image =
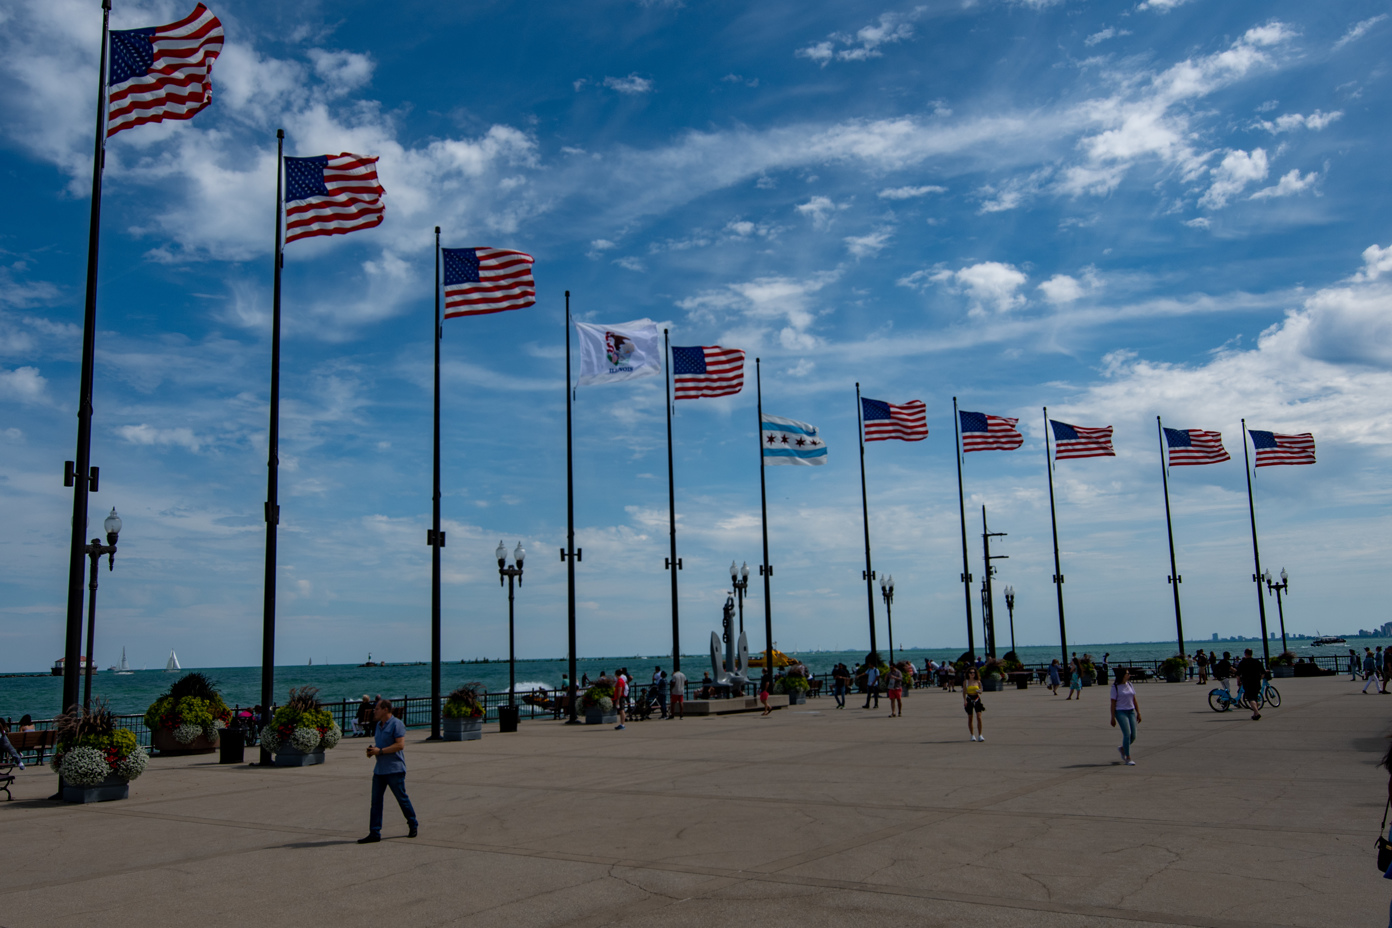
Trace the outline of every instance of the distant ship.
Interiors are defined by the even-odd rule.
[[[129,667],[127,660],[125,648],[123,646],[122,657],[120,663],[109,668],[110,671],[120,675],[129,675],[133,673]]]
[[[1342,645],[1347,643],[1346,638],[1335,636],[1320,636],[1313,640],[1311,645],[1312,647]]]
[[[174,651],[172,649],[166,664],[165,671],[168,672],[175,672],[181,670],[181,667]]]

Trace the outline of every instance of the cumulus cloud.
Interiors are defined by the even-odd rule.
[[[820,312],[814,306],[814,294],[839,279],[841,273],[839,269],[819,273],[806,278],[782,276],[761,277],[750,281],[729,284],[722,288],[706,291],[677,302],[678,307],[687,310],[691,323],[709,326],[733,325],[748,344],[758,344],[777,330],[778,343],[788,350],[809,350],[820,342],[811,329]]]
[[[837,204],[829,198],[824,196],[814,196],[808,202],[795,206],[796,211],[808,218],[816,229],[824,229],[829,226],[835,213],[848,208],[848,204]]]
[[[603,82],[603,86],[623,94],[632,95],[650,92],[653,88],[652,80],[639,76],[637,73],[633,73],[624,78],[606,77]]]
[[[1327,113],[1318,110],[1307,116],[1299,114],[1289,114],[1283,115],[1274,120],[1258,120],[1253,126],[1275,134],[1302,128],[1307,128],[1316,131],[1320,131],[1343,116],[1343,111]]]
[[[10,370],[0,368],[0,397],[28,404],[47,402],[46,390],[47,382],[38,369],[31,366],[25,366]]]
[[[1303,177],[1298,169],[1293,169],[1281,177],[1276,185],[1261,189],[1253,193],[1249,198],[1253,200],[1296,195],[1313,187],[1320,176],[1317,172],[1310,172]]]
[[[1074,302],[1100,287],[1096,271],[1090,268],[1085,271],[1082,280],[1066,274],[1056,274],[1037,286],[1044,299],[1051,304],[1058,306]]]
[[[926,8],[918,7],[906,13],[888,12],[881,15],[877,21],[863,27],[852,34],[838,32],[830,34],[828,39],[797,50],[794,55],[811,60],[824,67],[833,60],[848,61],[859,61],[882,56],[882,46],[907,40],[913,36],[913,22],[920,17]]]
[[[882,189],[878,194],[879,198],[893,200],[903,200],[922,197],[930,194],[948,192],[946,187],[935,185],[925,185],[921,186],[905,186]]]
[[[346,51],[336,51],[314,48],[307,52],[316,74],[338,93],[345,93],[367,84],[371,79],[376,64],[369,55]]]
[[[1259,148],[1249,152],[1231,150],[1226,154],[1219,166],[1212,171],[1212,182],[1208,190],[1199,200],[1199,205],[1211,209],[1221,209],[1227,204],[1228,200],[1239,193],[1249,184],[1263,180],[1268,175],[1268,159],[1264,149]]]
[[[849,236],[844,239],[848,252],[857,259],[873,256],[881,251],[887,246],[892,234],[892,229],[880,229],[861,236]]]
[[[170,446],[181,447],[196,453],[200,448],[200,443],[191,429],[183,427],[171,428],[155,428],[143,423],[139,425],[131,425],[119,427],[116,432],[122,439],[132,444],[155,446]]]
[[[1337,50],[1367,34],[1377,24],[1388,19],[1388,14],[1381,14],[1361,21],[1354,25],[1333,45],[1333,49]]]
[[[970,302],[970,314],[974,316],[984,315],[988,312],[1005,313],[1025,305],[1027,299],[1019,292],[1027,282],[1026,275],[1010,264],[988,261],[964,267],[958,270],[919,271],[898,280],[898,285],[922,289],[933,282],[942,285],[952,292],[965,294]]]

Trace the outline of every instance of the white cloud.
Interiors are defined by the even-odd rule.
[[[1073,302],[1084,296],[1087,291],[1083,284],[1070,275],[1056,274],[1048,280],[1038,285],[1037,289],[1043,294],[1045,300],[1055,305],[1059,305]]]
[[[1161,12],[1167,12],[1190,1],[1188,0],[1144,0],[1137,7],[1138,10],[1155,10]]]
[[[1108,27],[1100,31],[1089,36],[1084,40],[1084,44],[1089,47],[1094,46],[1102,42],[1118,36],[1124,36],[1133,34],[1128,30]]]
[[[617,247],[616,243],[610,240],[602,238],[598,238],[591,241],[587,257],[595,259],[601,256],[605,252],[613,249]]]
[[[691,323],[714,327],[734,322],[746,324],[738,333],[747,344],[757,345],[777,328],[778,342],[789,350],[807,350],[816,346],[819,340],[810,330],[820,313],[813,306],[813,295],[841,277],[840,269],[819,273],[803,279],[784,276],[762,277],[750,281],[730,284],[720,289],[706,291],[677,302],[678,307],[687,310]]]
[[[953,292],[965,293],[971,303],[970,314],[975,316],[984,315],[987,310],[1002,313],[1024,306],[1026,298],[1018,292],[1027,282],[1026,275],[1010,264],[988,261],[964,267],[958,270],[921,271],[898,280],[899,285],[921,288],[931,282],[940,283]]]
[[[861,236],[849,236],[844,239],[848,252],[857,259],[873,256],[883,250],[887,245],[892,235],[892,230],[883,228]]]
[[[1320,176],[1317,172],[1310,172],[1302,177],[1299,169],[1293,169],[1281,177],[1276,185],[1258,190],[1251,195],[1250,199],[1262,199],[1295,195],[1313,187]]]
[[[1211,219],[1204,217],[1197,217],[1192,219],[1184,221],[1184,225],[1195,228],[1206,229],[1210,228],[1212,224]]]
[[[832,218],[836,212],[848,208],[848,204],[837,204],[829,198],[824,196],[813,196],[808,202],[795,206],[796,211],[809,218],[815,229],[825,229],[830,225]]]
[[[1379,23],[1388,19],[1388,14],[1380,14],[1357,23],[1353,26],[1333,45],[1333,49],[1337,50],[1349,43],[1359,39]]]
[[[0,398],[10,399],[23,403],[32,404],[46,402],[46,381],[37,368],[30,366],[25,366],[10,370],[0,368]]]
[[[930,194],[948,192],[946,187],[935,185],[926,185],[922,186],[905,186],[882,189],[878,194],[879,198],[893,200],[902,200],[922,197]]]
[[[313,65],[315,73],[338,93],[345,93],[363,86],[371,80],[375,64],[369,55],[345,51],[332,51],[316,48],[308,50],[307,54]]]
[[[1264,149],[1258,148],[1250,152],[1231,150],[1226,154],[1219,166],[1212,171],[1212,183],[1208,190],[1198,201],[1200,206],[1212,209],[1222,209],[1229,199],[1238,194],[1249,184],[1263,180],[1268,175],[1268,159]]]
[[[1320,131],[1343,116],[1343,111],[1335,111],[1331,113],[1327,113],[1318,110],[1307,116],[1299,114],[1288,114],[1278,117],[1275,121],[1259,120],[1253,126],[1275,134],[1302,128],[1306,128],[1316,131]]]
[[[613,263],[621,267],[634,272],[641,272],[645,271],[645,266],[641,260],[633,256],[625,256],[614,260]]]
[[[877,21],[863,27],[852,34],[832,33],[827,40],[796,50],[794,55],[812,60],[824,68],[831,60],[859,61],[883,56],[881,47],[909,39],[913,36],[912,23],[924,13],[925,7],[918,7],[906,13],[888,12],[881,15]]]
[[[653,81],[640,76],[633,72],[628,77],[620,78],[609,76],[604,79],[603,86],[623,94],[632,95],[650,92],[653,88]]]
[[[116,429],[116,433],[124,440],[133,444],[153,446],[177,446],[196,453],[200,448],[200,443],[191,429],[185,427],[169,428],[155,428],[143,423],[139,425],[122,426]]]

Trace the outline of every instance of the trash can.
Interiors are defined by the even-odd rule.
[[[518,706],[498,706],[499,731],[502,733],[517,732],[518,728],[520,709]]]
[[[219,764],[240,764],[244,762],[244,743],[243,732],[239,729],[227,728],[220,731],[219,758]]]

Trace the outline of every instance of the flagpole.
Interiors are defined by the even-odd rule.
[[[1163,428],[1160,416],[1157,416],[1157,424],[1162,472],[1162,483],[1164,494],[1167,531],[1171,572],[1167,579],[1172,588],[1173,595],[1179,655],[1183,656],[1186,653],[1182,625],[1180,596],[1178,587],[1182,579],[1177,571],[1175,549],[1173,538],[1170,500],[1168,494],[1168,484],[1165,454],[1166,450]]]
[[[954,433],[956,437],[956,458],[959,489],[959,512],[961,531],[963,567],[961,578],[963,583],[966,608],[966,620],[968,635],[968,652],[975,660],[974,635],[972,624],[971,589],[972,577],[969,571],[969,557],[965,517],[964,496],[962,470],[962,457],[960,433],[960,418],[957,399],[954,395]]]
[[[760,359],[756,357],[756,409],[759,426],[758,430],[760,451],[760,474],[763,562],[760,567],[760,573],[763,578],[764,587],[766,646],[764,672],[771,680],[773,675],[773,659],[774,643],[772,638],[771,617],[771,577],[772,569],[769,560],[765,467],[762,437],[763,430]]]
[[[1064,582],[1064,576],[1061,569],[1057,530],[1056,512],[1052,468],[1053,461],[1050,445],[1050,427],[1047,412],[1047,407],[1043,407],[1046,460],[1050,498],[1050,506],[1055,573],[1052,579],[1056,589],[1057,603],[1060,631],[1062,662],[1066,668],[1069,662],[1062,586]]]
[[[677,554],[675,512],[672,417],[670,347],[668,330],[664,328],[664,382],[666,390],[667,441],[669,488],[669,520],[670,554],[668,561],[671,579],[672,636],[673,640],[672,659],[674,673],[680,670],[680,654],[678,600],[678,571],[682,566]]]
[[[569,702],[567,724],[579,724],[577,713],[578,692],[577,681],[576,589],[575,584],[575,564],[581,553],[575,549],[573,470],[572,405],[570,330],[571,326],[570,307],[570,290],[565,290],[566,423],[567,538],[567,548],[561,553],[567,564],[568,600],[568,660]]]
[[[65,469],[65,485],[74,487],[69,564],[61,714],[78,703],[79,673],[89,670],[81,662],[84,600],[83,589],[86,576],[86,533],[88,518],[89,493],[97,490],[96,469],[91,467],[91,424],[92,420],[100,214],[105,147],[106,83],[108,60],[110,0],[102,0],[103,18],[99,73],[90,216],[78,417],[78,429],[75,458]]]
[[[263,623],[261,701],[263,713],[269,712],[274,700],[274,668],[276,596],[277,527],[279,520],[278,491],[278,456],[281,314],[281,283],[283,263],[282,225],[283,213],[283,149],[284,129],[277,129],[277,171],[273,273],[273,304],[268,446],[268,479],[264,518],[266,525],[265,558],[263,589]],[[273,760],[263,746],[260,757],[260,765],[270,766]]]
[[[1269,642],[1262,587],[1262,570],[1260,560],[1252,483],[1252,469],[1249,462],[1247,446],[1248,433],[1244,417],[1241,422],[1244,450],[1244,467],[1247,484],[1254,559],[1254,568],[1253,581],[1257,588],[1261,632],[1265,663],[1270,666]]]
[[[430,741],[441,740],[441,673],[442,657],[441,634],[441,549],[445,543],[445,536],[441,529],[441,449],[440,426],[441,401],[440,378],[440,357],[442,333],[440,290],[440,226],[435,226],[435,249],[434,294],[435,310],[433,335],[434,351],[433,487],[432,504],[432,527],[428,539],[432,552],[431,627],[432,660],[431,681],[432,692]]]
[[[870,651],[878,654],[875,623],[873,586],[874,574],[872,567],[870,536],[868,522],[868,501],[866,485],[864,437],[863,432],[863,413],[859,382],[856,387],[862,495],[862,501],[865,547],[865,568],[863,575],[867,589],[868,615],[870,635]],[[894,646],[890,641],[891,651]]]

